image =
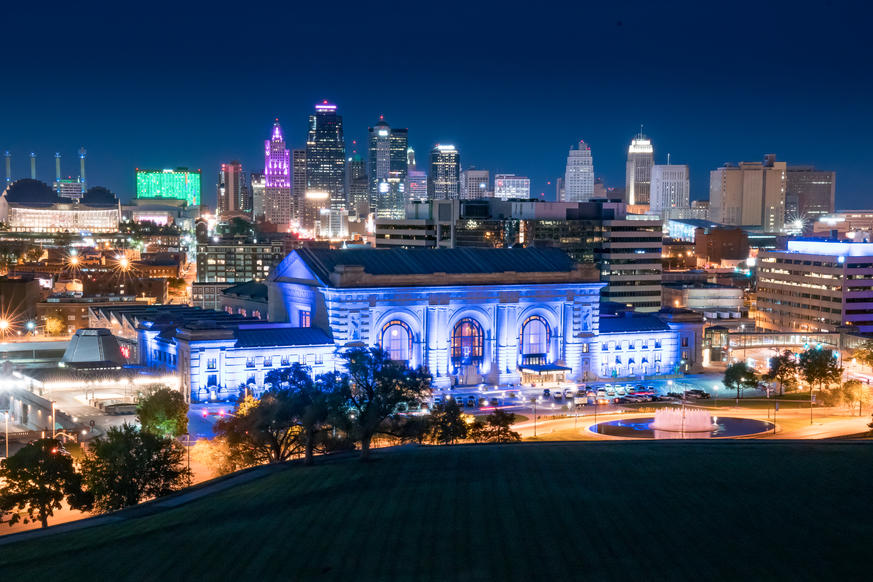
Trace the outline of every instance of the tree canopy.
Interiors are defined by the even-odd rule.
[[[120,426],[109,427],[105,436],[95,439],[82,462],[82,472],[87,489],[94,499],[94,508],[101,512],[110,511],[137,504],[144,500],[167,495],[182,488],[190,482],[190,473],[183,465],[184,452],[181,444],[172,438],[146,431],[125,422]]]
[[[162,436],[178,437],[188,433],[188,415],[189,407],[180,391],[161,385],[149,388],[144,396],[140,398],[137,407],[137,416],[143,430]]]
[[[27,445],[11,456],[0,463],[0,514],[8,524],[39,522],[43,528],[48,527],[48,520],[65,500],[74,508],[87,508],[89,504],[88,498],[83,494],[81,476],[76,472],[72,458],[63,449],[60,442],[54,439],[41,439]]]
[[[735,390],[737,400],[742,397],[742,392],[746,389],[756,388],[758,380],[757,375],[753,369],[743,362],[737,362],[728,366],[723,377],[723,383],[729,389]]]
[[[386,352],[378,348],[354,349],[343,354],[348,372],[348,380],[341,388],[342,399],[357,437],[361,444],[361,460],[367,460],[369,456],[372,439],[384,421],[397,413],[398,407],[402,404],[408,406],[420,403],[430,388],[431,375],[422,369],[409,369],[404,363],[391,360]]]

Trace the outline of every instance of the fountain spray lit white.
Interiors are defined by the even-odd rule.
[[[654,421],[650,424],[650,428],[656,430],[683,432],[703,432],[710,433],[715,427],[714,420],[709,411],[700,409],[682,408],[664,408],[656,411]]]

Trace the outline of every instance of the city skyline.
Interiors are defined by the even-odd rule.
[[[557,19],[553,10],[533,9],[526,19],[530,38],[492,53],[493,27],[480,39],[464,37],[442,47],[452,58],[437,58],[424,47],[461,22],[443,17],[423,18],[422,10],[401,5],[380,15],[350,6],[334,24],[340,40],[305,62],[294,63],[295,82],[261,72],[277,64],[257,58],[266,48],[223,40],[206,50],[199,31],[184,39],[170,37],[162,48],[142,40],[165,16],[144,14],[136,31],[108,29],[99,42],[89,37],[95,8],[39,16],[49,41],[34,46],[17,30],[9,30],[8,77],[20,80],[18,90],[7,98],[9,115],[0,138],[0,149],[12,151],[14,176],[27,177],[30,151],[38,153],[37,176],[49,184],[53,176],[52,155],[62,152],[62,175],[76,174],[75,153],[82,144],[88,148],[89,183],[107,186],[124,200],[133,196],[133,168],[188,166],[214,177],[222,161],[239,160],[245,168],[259,168],[259,145],[275,117],[282,121],[289,149],[305,145],[307,116],[315,103],[327,99],[343,112],[347,145],[366,143],[367,128],[380,115],[409,130],[410,145],[418,152],[428,152],[437,142],[457,145],[465,166],[530,176],[532,195],[554,200],[555,179],[563,175],[567,149],[583,138],[597,157],[597,175],[610,185],[623,187],[627,145],[642,123],[656,145],[655,163],[663,165],[669,152],[675,162],[691,167],[691,199],[706,198],[709,172],[729,161],[756,161],[769,152],[792,164],[809,164],[837,172],[837,208],[861,206],[866,190],[866,169],[873,161],[863,139],[873,128],[864,102],[872,81],[855,71],[871,54],[863,41],[858,10],[848,3],[780,3],[767,8],[780,19],[750,19],[741,1],[731,13],[718,12],[718,31],[699,23],[717,16],[710,8],[689,4],[675,13],[642,4],[586,8],[588,45],[597,48],[583,80],[564,75],[573,53],[571,6]],[[363,54],[363,63],[347,59],[370,22],[377,19],[402,27],[417,23],[416,41],[406,50],[386,57]],[[296,36],[263,37],[257,18],[244,19],[237,34],[261,39],[271,48],[288,55],[318,38],[318,31],[303,27],[314,7],[301,7],[293,25]],[[54,58],[63,35],[53,33],[80,22],[84,38],[76,59],[56,59],[54,75],[41,75],[30,63]],[[621,64],[634,54],[643,38],[653,61],[638,74],[645,83],[631,86]],[[213,90],[220,77],[211,73],[229,64],[240,64],[240,95]],[[74,74],[83,90],[59,98],[52,79]],[[473,6],[464,10],[495,24],[512,20],[515,15]],[[827,70],[827,83],[801,83],[800,90],[784,91],[817,70]],[[176,18],[209,21],[217,16],[182,6]],[[794,43],[797,31],[815,30],[819,43]],[[10,19],[34,19],[29,7],[14,6]],[[165,65],[190,60],[199,82],[193,83],[189,70]],[[167,82],[173,84],[179,99],[159,99]],[[123,60],[104,48],[113,44],[129,48]],[[431,83],[431,73],[450,74],[450,83]],[[214,187],[204,183],[205,201],[215,205]],[[728,40],[738,33],[749,40],[740,47]],[[729,87],[721,83],[727,67],[733,71]],[[164,81],[155,88],[143,81],[156,76]],[[762,62],[760,67],[739,68],[743,62]],[[560,114],[561,123],[544,123],[553,114]],[[677,92],[676,78],[687,78]],[[395,91],[398,82],[411,90]]]

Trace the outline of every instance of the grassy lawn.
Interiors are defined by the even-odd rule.
[[[411,448],[377,452],[377,461],[335,460],[308,469],[296,466],[177,508],[113,524],[0,547],[0,569],[4,580],[308,580],[402,581],[493,580],[785,580],[866,579],[873,508],[867,497],[873,477],[872,444],[747,441],[691,442],[526,443],[522,444]]]

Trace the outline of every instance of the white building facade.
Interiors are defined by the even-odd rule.
[[[690,190],[689,169],[687,165],[668,164],[652,166],[650,191],[650,211],[662,215],[665,210],[682,209],[690,208]]]
[[[590,201],[594,196],[594,173],[592,153],[590,147],[581,139],[576,148],[571,149],[568,154],[563,185],[563,191],[559,201],[572,202],[583,202]]]

